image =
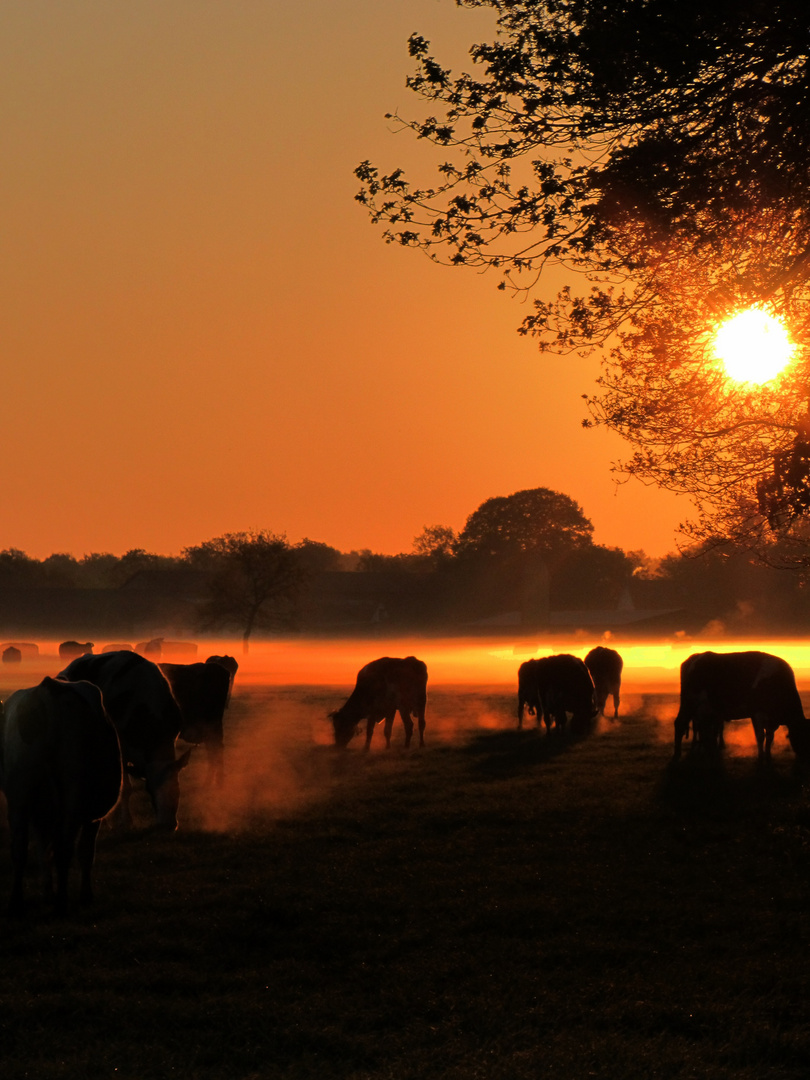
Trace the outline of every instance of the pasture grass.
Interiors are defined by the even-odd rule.
[[[524,1078],[806,1078],[810,1073],[808,867],[810,808],[804,783],[782,742],[771,767],[759,767],[752,752],[671,761],[670,728],[656,718],[674,705],[656,695],[639,696],[621,720],[561,740],[514,727],[512,687],[479,691],[432,690],[425,750],[404,751],[400,726],[387,753],[378,730],[371,752],[332,750],[317,724],[336,696],[320,688],[248,688],[235,698],[230,718],[235,764],[224,793],[206,789],[204,760],[194,761],[183,777],[182,828],[170,837],[144,827],[122,836],[104,826],[97,847],[94,906],[56,920],[37,898],[32,876],[26,917],[0,922],[0,1075],[6,1080],[216,1078],[518,1080]],[[0,858],[0,899],[8,895],[9,859]],[[149,821],[142,800],[135,813]]]

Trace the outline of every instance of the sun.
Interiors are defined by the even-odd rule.
[[[714,344],[715,355],[722,361],[727,376],[736,382],[763,385],[779,375],[793,358],[795,348],[781,319],[760,308],[752,307],[741,312],[722,323],[715,335]]]

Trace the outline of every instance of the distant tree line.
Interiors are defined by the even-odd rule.
[[[575,500],[551,489],[540,487],[486,500],[470,514],[460,533],[445,525],[428,525],[415,537],[410,551],[388,556],[367,550],[347,552],[308,538],[292,545],[283,533],[258,530],[226,534],[184,549],[179,556],[164,556],[133,548],[120,556],[95,552],[79,558],[60,552],[38,560],[15,548],[0,551],[0,589],[72,588],[118,589],[145,575],[153,587],[189,571],[202,583],[198,614],[200,631],[227,630],[241,634],[246,649],[252,634],[260,629],[280,631],[298,628],[303,603],[317,591],[321,575],[338,573],[373,574],[402,579],[402,595],[411,595],[410,625],[436,625],[480,619],[510,611],[521,611],[526,622],[540,622],[547,611],[610,609],[634,593],[643,595],[643,605],[663,609],[691,609],[699,620],[717,619],[730,628],[741,629],[746,621],[794,627],[806,621],[807,575],[776,570],[739,551],[731,554],[708,547],[654,561],[643,553],[594,543],[594,526]],[[406,575],[429,581],[429,588],[409,588]]]

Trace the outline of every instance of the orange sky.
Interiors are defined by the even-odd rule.
[[[543,357],[515,331],[527,309],[495,289],[497,279],[433,266],[423,255],[385,246],[355,201],[354,166],[367,157],[384,169],[430,162],[430,147],[389,130],[386,111],[424,111],[403,84],[412,67],[405,43],[418,30],[454,65],[463,62],[469,42],[487,36],[491,13],[458,10],[451,0],[137,0],[17,0],[0,6],[0,212],[2,216],[3,480],[0,504],[0,548],[16,546],[35,556],[144,548],[167,554],[227,531],[261,527],[350,549],[403,552],[426,523],[460,527],[483,499],[534,486],[549,486],[575,497],[596,526],[596,541],[660,555],[674,548],[674,525],[689,513],[686,502],[634,483],[615,490],[608,466],[629,449],[610,433],[582,431],[582,393],[592,391],[597,362]]]

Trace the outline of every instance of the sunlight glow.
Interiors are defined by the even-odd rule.
[[[782,320],[760,308],[750,308],[725,321],[716,332],[714,343],[715,354],[720,359],[729,378],[737,382],[761,385],[773,379],[782,372],[793,357],[795,349]]]

